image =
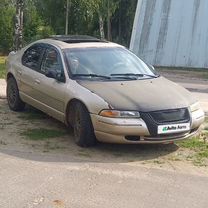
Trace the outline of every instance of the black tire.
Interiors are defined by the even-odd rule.
[[[94,134],[94,131],[90,116],[88,111],[84,105],[80,103],[76,103],[75,108],[74,116],[73,121],[73,126],[75,141],[76,144],[82,147],[87,147],[94,146],[96,143],[96,138]]]
[[[16,81],[13,77],[12,77],[7,80],[7,88],[6,90],[7,94],[7,98],[8,104],[10,109],[14,111],[22,111],[24,109],[25,105],[25,104],[21,99],[19,95],[19,91]]]

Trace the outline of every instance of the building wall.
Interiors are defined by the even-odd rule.
[[[138,0],[137,9],[133,29],[130,49],[145,61],[153,65],[160,66],[183,67],[187,67],[208,68],[208,0]]]

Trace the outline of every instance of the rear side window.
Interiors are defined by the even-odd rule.
[[[39,70],[40,69],[40,65],[41,59],[43,55],[44,51],[44,47],[40,44],[37,44],[30,47],[30,48],[26,50],[22,58],[22,64],[27,67],[35,70]]]

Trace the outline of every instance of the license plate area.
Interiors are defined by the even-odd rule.
[[[179,124],[175,124],[159,125],[158,128],[158,134],[168,134],[177,133],[186,132],[190,131],[190,123],[183,123]]]

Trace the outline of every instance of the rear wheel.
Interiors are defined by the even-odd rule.
[[[13,77],[12,77],[8,79],[7,84],[7,91],[6,89],[7,94],[7,98],[8,104],[10,109],[14,111],[20,111],[24,109],[25,105],[25,104],[21,99],[19,95],[19,91],[16,81]]]
[[[73,127],[75,140],[76,144],[82,147],[87,147],[94,146],[96,143],[96,138],[94,134],[94,131],[90,116],[88,111],[84,105],[80,103],[76,103],[75,108],[74,116],[73,121]]]

